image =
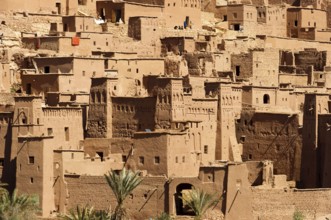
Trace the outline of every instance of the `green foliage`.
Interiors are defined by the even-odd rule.
[[[173,219],[169,214],[162,212],[164,213],[162,213],[158,216],[154,219],[156,220],[173,220]]]
[[[15,93],[21,88],[21,84],[17,83],[13,83],[11,86],[10,91],[11,93]]]
[[[295,211],[293,215],[293,220],[304,220],[304,216],[302,212],[299,211]]]
[[[105,177],[116,198],[117,202],[117,205],[112,216],[112,219],[116,220],[120,220],[125,218],[126,214],[127,216],[126,210],[123,206],[124,201],[129,194],[142,182],[142,179],[140,178],[138,173],[135,173],[131,171],[124,168],[125,169],[121,170],[119,174],[112,170]]]
[[[203,216],[206,212],[209,209],[213,206],[215,206],[219,200],[219,199],[201,190],[197,189],[193,189],[189,191],[187,198],[182,197],[181,199],[183,199],[186,203],[193,211],[195,214],[195,219],[198,220],[202,219]]]
[[[0,205],[0,219],[3,220],[29,220],[34,219],[36,218],[35,214],[39,209],[39,205],[38,207],[39,202],[37,197],[26,195],[17,195],[17,191],[16,190],[10,195],[8,191],[6,190],[1,190]]]
[[[93,209],[95,208],[86,206],[82,208],[78,206],[77,205],[76,210],[70,210],[69,214],[62,216],[60,216],[61,219],[68,220],[110,220],[111,218],[111,217],[108,212],[102,210],[100,211],[95,210]]]

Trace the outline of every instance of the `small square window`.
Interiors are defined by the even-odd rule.
[[[126,155],[122,155],[122,162],[126,162],[127,160],[127,156]]]
[[[34,161],[34,156],[29,156],[29,164],[34,164],[35,160]]]
[[[31,176],[30,181],[31,184],[32,182],[33,184],[34,180]]]
[[[158,156],[154,157],[154,162],[155,164],[159,164],[160,162],[160,158],[161,157]]]

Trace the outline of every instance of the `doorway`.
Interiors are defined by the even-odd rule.
[[[192,209],[187,206],[185,199],[190,191],[191,191],[193,187],[191,184],[185,183],[181,183],[183,184],[179,184],[176,188],[175,198],[176,214],[177,215],[185,215],[194,216],[194,213]]]
[[[116,20],[116,22],[119,22],[122,17],[122,11],[120,9],[116,9],[118,10],[115,10]]]

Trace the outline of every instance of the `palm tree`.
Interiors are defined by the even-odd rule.
[[[17,195],[17,191],[15,189],[11,196],[7,190],[0,190],[3,191],[0,197],[0,219],[5,220],[26,220],[35,219],[35,215],[36,213],[39,209],[39,202],[37,197],[26,195]]]
[[[203,216],[209,208],[216,205],[219,200],[218,198],[213,198],[215,197],[201,190],[193,188],[194,189],[190,190],[187,196],[187,198],[183,197],[181,197],[186,203],[193,211],[194,212],[196,217],[194,218],[197,220],[201,220]]]
[[[66,220],[110,220],[111,218],[107,211],[100,210],[102,211],[97,211],[92,207],[90,207],[86,206],[82,208],[78,206],[77,205],[76,210],[77,211],[71,210],[68,215],[60,216],[61,219]]]
[[[122,169],[118,175],[114,170],[113,170],[108,173],[108,175],[105,174],[105,177],[116,198],[117,202],[117,206],[116,206],[113,214],[112,215],[112,219],[116,220],[120,220],[124,218],[126,215],[126,211],[124,207],[123,208],[124,201],[129,194],[142,182],[142,178],[139,177],[139,173],[135,173],[131,171],[124,168]]]

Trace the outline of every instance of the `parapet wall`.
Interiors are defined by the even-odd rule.
[[[265,220],[292,220],[295,211],[301,212],[305,216],[304,220],[312,220],[318,217],[329,214],[331,209],[331,189],[298,190],[296,189],[287,190],[279,189],[281,190],[271,189],[263,189],[253,188],[253,203],[252,201],[254,219]]]

